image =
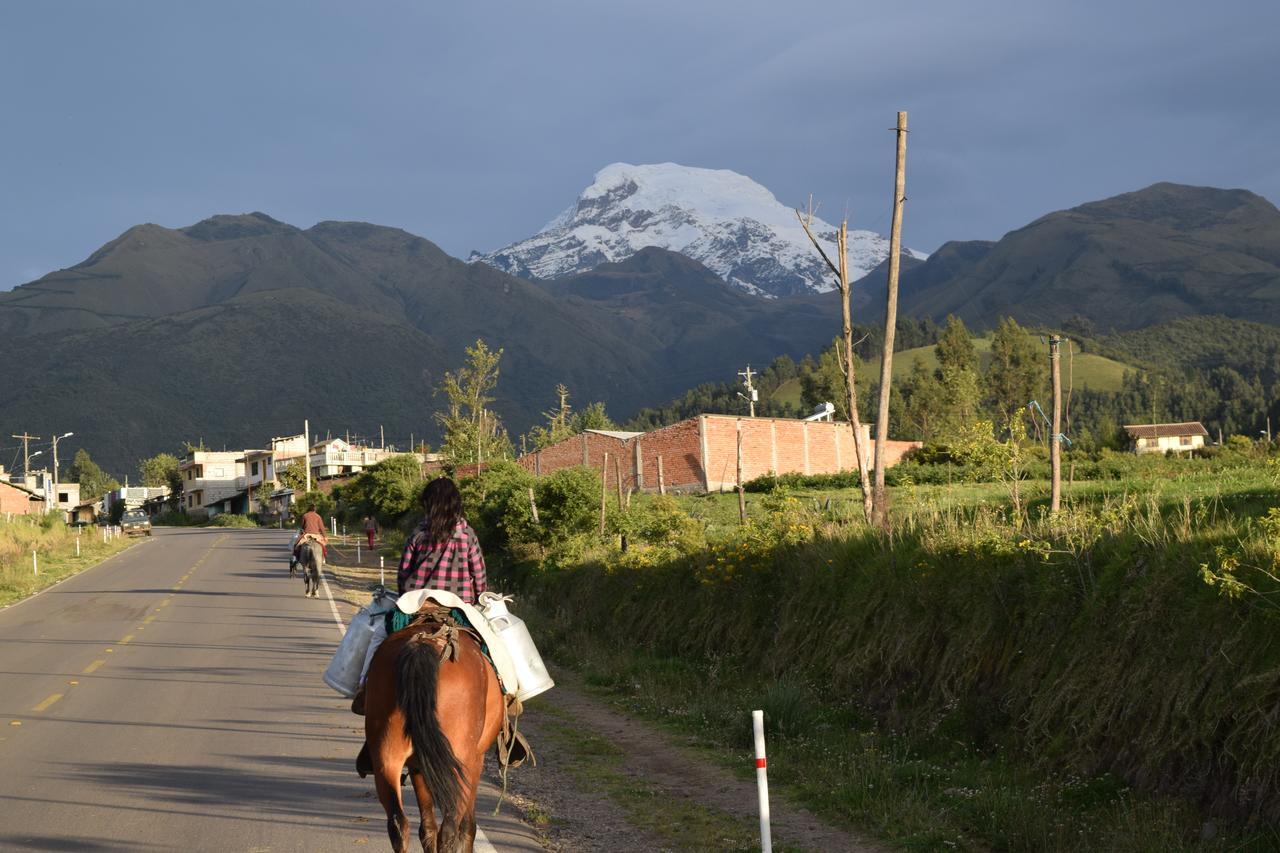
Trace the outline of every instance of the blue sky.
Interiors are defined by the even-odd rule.
[[[1280,202],[1279,116],[1274,56],[1280,55],[1280,4],[1273,2],[1041,2],[978,0],[884,4],[697,0],[485,2],[103,2],[41,1],[0,5],[0,290],[81,261],[101,244],[140,221],[180,227],[217,213],[260,210],[304,228],[324,219],[363,220],[405,228],[462,257],[528,236],[573,200],[597,169],[611,162],[673,162],[741,171],[793,204],[813,193],[828,217],[848,208],[852,225],[888,231],[895,110],[911,111],[905,242],[928,252],[949,239],[996,238],[1044,213],[1163,180],[1249,189]]]

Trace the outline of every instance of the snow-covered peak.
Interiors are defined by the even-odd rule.
[[[670,163],[643,165],[614,163],[596,173],[594,181],[578,197],[577,201],[532,237],[491,253],[471,257],[523,277],[550,279],[585,271],[605,262],[620,261],[646,247],[655,246],[675,251],[700,261],[730,283],[755,294],[774,296],[834,289],[834,279],[809,242],[792,209],[778,201],[769,190],[745,176],[729,170],[704,169]],[[850,274],[855,281],[888,257],[888,239],[869,231],[849,231]],[[815,217],[814,230],[834,259],[835,227]]]

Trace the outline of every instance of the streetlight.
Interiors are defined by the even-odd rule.
[[[58,503],[58,442],[63,439],[73,436],[74,432],[69,432],[59,436],[52,437],[53,469],[53,484],[52,488],[53,492],[52,499],[47,505],[51,505],[56,507]]]

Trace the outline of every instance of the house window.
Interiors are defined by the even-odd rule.
[[[69,503],[69,493],[63,492],[58,492],[58,499],[59,503]]]
[[[1180,439],[1180,444],[1183,446],[1190,446],[1192,443],[1192,436],[1181,436]]]
[[[194,467],[195,477],[197,478],[203,478],[204,474],[202,465],[198,465]]]
[[[259,463],[256,461],[251,464],[251,474],[255,476],[259,474]]]

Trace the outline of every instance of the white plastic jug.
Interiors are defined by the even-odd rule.
[[[352,620],[323,677],[325,683],[346,698],[353,698],[358,688],[365,658],[378,621],[385,618],[385,614],[394,604],[394,598],[388,599],[379,596],[368,606],[360,610]]]
[[[507,650],[516,671],[518,683],[516,696],[523,702],[552,688],[554,683],[547,670],[524,622],[509,612],[506,605],[510,597],[487,592],[480,596],[481,611],[489,623],[494,633]]]

